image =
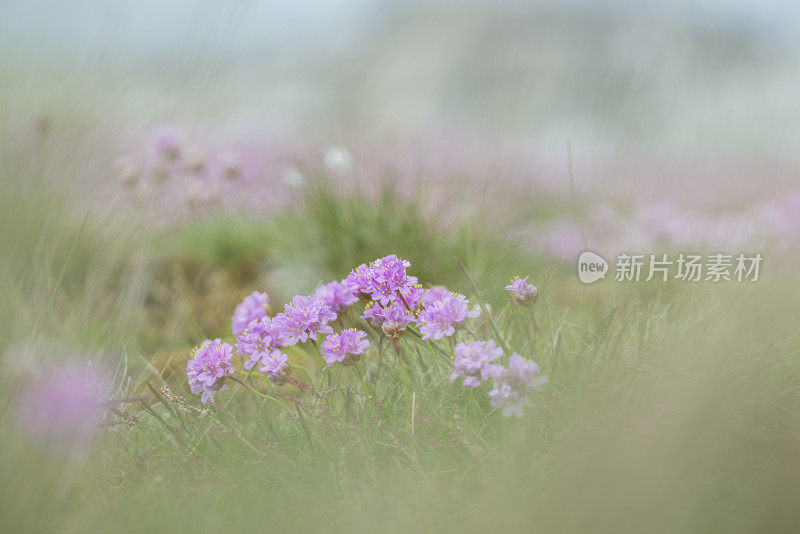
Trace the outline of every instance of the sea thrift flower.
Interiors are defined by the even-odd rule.
[[[237,336],[241,334],[253,319],[259,319],[266,316],[268,312],[267,308],[269,301],[269,296],[265,293],[256,291],[245,298],[235,309],[232,321],[232,327],[233,333]]]
[[[431,306],[436,302],[440,300],[449,292],[446,287],[442,286],[433,286],[423,292],[421,299],[422,304],[425,306]]]
[[[33,439],[64,452],[79,452],[87,447],[97,432],[110,395],[110,381],[108,377],[85,363],[76,363],[62,364],[43,370],[27,382],[22,390],[17,413],[21,431]]]
[[[277,347],[277,337],[274,332],[274,328],[272,324],[272,319],[268,317],[264,317],[260,319],[253,319],[248,326],[237,338],[237,352],[248,357],[243,366],[248,370],[254,367],[256,363],[260,363],[262,372],[265,365],[271,360],[283,354]]]
[[[373,326],[381,326],[384,320],[383,314],[383,308],[378,304],[371,300],[367,305],[364,312],[361,316],[362,319],[369,320]]]
[[[270,381],[279,386],[285,384],[291,374],[291,367],[288,363],[287,355],[279,351],[277,354],[273,354],[267,361],[260,366],[260,371],[266,373]]]
[[[460,376],[464,376],[463,387],[478,387],[482,381],[493,377],[502,372],[503,366],[490,363],[503,355],[503,349],[497,346],[493,340],[488,341],[475,341],[468,343],[459,343],[456,347],[454,352],[455,356],[454,361],[455,368],[450,377],[451,382]]]
[[[529,305],[536,303],[538,299],[538,289],[533,285],[526,282],[529,277],[527,276],[523,279],[517,278],[512,281],[509,285],[505,286],[505,289],[511,292],[513,296],[520,304]]]
[[[372,272],[370,267],[365,264],[361,264],[353,270],[351,272],[342,282],[342,284],[346,290],[360,297],[369,298],[369,295],[372,291]]]
[[[336,281],[320,286],[317,290],[314,295],[319,298],[330,307],[332,311],[338,313],[341,309],[349,306],[358,301],[358,297],[352,292],[344,287],[341,282]]]
[[[408,306],[412,313],[417,313],[422,309],[423,299],[426,292],[420,285],[416,285],[404,291],[402,303]]]
[[[462,295],[451,293],[445,289],[437,299],[430,299],[420,314],[417,322],[423,339],[431,339],[438,340],[445,336],[452,336],[455,332],[455,326],[464,322],[467,317],[475,318],[480,314],[477,310],[470,311],[468,307],[469,301]]]
[[[391,340],[398,340],[403,334],[407,325],[415,321],[414,315],[409,312],[404,305],[396,301],[385,308],[375,307],[379,309],[378,315],[383,319],[382,324],[382,332]]]
[[[230,360],[233,354],[233,347],[219,339],[213,341],[206,340],[195,351],[194,358],[187,363],[187,373],[189,385],[193,394],[202,393],[201,401],[205,403],[209,401],[214,402],[214,391],[227,388],[224,384],[225,376],[234,372]]]
[[[406,270],[411,264],[407,261],[398,259],[396,255],[390,255],[379,259],[374,262],[371,268],[370,283],[371,281],[371,295],[372,299],[378,301],[384,307],[398,298],[398,293],[406,294],[417,282],[416,277],[407,275]]]
[[[293,345],[298,342],[304,342],[310,339],[316,340],[319,334],[329,334],[333,332],[332,328],[326,324],[330,321],[335,320],[337,316],[323,300],[314,296],[298,296],[294,297],[291,303],[285,306],[284,312],[275,317],[276,331],[280,344],[286,346]]]
[[[515,352],[509,359],[508,367],[493,373],[496,383],[495,388],[491,390],[489,394],[492,406],[499,408],[503,407],[502,415],[506,417],[523,415],[523,407],[530,403],[529,392],[534,391],[541,391],[542,386],[549,380],[546,376],[539,376],[539,366],[533,361],[527,362]]]
[[[328,367],[337,362],[347,365],[353,365],[358,361],[363,350],[369,346],[369,341],[362,338],[366,337],[366,333],[359,330],[349,329],[351,330],[345,330],[338,334],[332,334],[326,337],[325,341],[321,344],[320,349]]]

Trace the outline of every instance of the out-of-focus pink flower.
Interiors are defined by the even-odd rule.
[[[86,362],[72,362],[58,365],[32,377],[22,390],[18,410],[18,422],[22,431],[33,439],[63,451],[72,451],[85,449],[91,442],[97,432],[109,399],[111,383],[109,376],[92,367]]]

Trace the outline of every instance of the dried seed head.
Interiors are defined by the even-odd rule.
[[[242,169],[238,158],[235,153],[223,153],[221,169],[223,176],[229,181],[236,181],[240,179],[242,175]]]
[[[185,163],[184,167],[187,172],[195,174],[200,174],[206,171],[207,161],[205,156],[198,148],[191,148],[186,151]]]
[[[400,339],[405,332],[405,328],[401,326],[394,324],[389,324],[388,322],[384,322],[382,326],[382,330],[384,334],[388,339],[392,341],[396,341]]]
[[[279,386],[285,385],[289,380],[292,371],[291,367],[288,363],[284,363],[278,372],[269,374],[268,377],[271,382],[276,385]]]
[[[135,187],[139,180],[141,175],[141,168],[131,157],[122,157],[115,162],[114,166],[120,180],[126,188],[131,189]]]

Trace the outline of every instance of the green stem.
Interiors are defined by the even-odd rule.
[[[276,403],[289,413],[291,412],[287,405],[280,400],[274,397],[260,392],[254,388],[242,381],[234,377],[230,376],[228,378],[240,384],[255,394],[261,397],[272,401]]]
[[[404,396],[406,404],[408,404],[408,394],[407,390],[404,363],[404,358],[398,343],[399,342],[395,341],[393,343],[399,362],[401,370],[401,376]]]
[[[367,403],[368,403],[370,407],[370,411],[373,417],[375,416],[375,408],[373,404],[372,396],[367,390],[363,376],[363,374],[357,364],[353,366],[357,374],[363,391],[367,399]]]

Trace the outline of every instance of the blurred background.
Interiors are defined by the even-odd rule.
[[[132,174],[146,170],[148,153],[160,132],[169,131],[185,149],[188,161],[241,164],[242,180],[236,186],[215,184],[213,196],[232,202],[237,195],[260,212],[281,205],[306,166],[349,168],[371,183],[391,177],[406,189],[417,187],[420,178],[444,191],[470,191],[469,202],[501,203],[520,211],[515,233],[531,250],[569,256],[584,246],[575,217],[549,216],[547,207],[580,200],[589,246],[609,253],[666,244],[673,247],[750,248],[769,240],[784,250],[800,230],[800,197],[796,169],[800,119],[800,8],[794,2],[608,0],[604,1],[465,2],[356,0],[278,2],[143,2],[130,3],[30,1],[5,4],[0,25],[2,127],[12,151],[31,150],[31,138],[44,134],[56,139],[52,178],[76,182],[89,203],[107,207]],[[186,195],[190,187],[183,183],[175,195]],[[574,183],[570,187],[570,144]]]

